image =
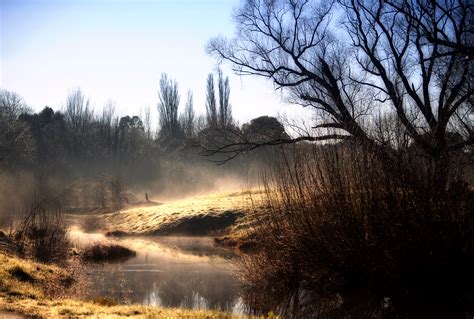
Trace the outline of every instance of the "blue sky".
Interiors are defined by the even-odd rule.
[[[160,74],[164,72],[178,81],[182,104],[184,104],[187,90],[193,90],[195,110],[204,113],[205,83],[207,74],[215,70],[216,62],[205,53],[205,46],[210,38],[220,35],[232,37],[234,33],[232,10],[239,5],[239,0],[135,0],[82,0],[0,0],[0,46],[0,87],[18,92],[35,111],[47,105],[57,109],[62,107],[70,89],[80,87],[90,99],[95,109],[100,110],[109,99],[115,102],[121,114],[140,114],[140,110],[147,106],[156,111],[158,85]],[[242,123],[260,115],[281,113],[285,110],[294,111],[294,107],[282,104],[280,95],[274,92],[271,84],[262,79],[234,76],[228,67],[224,67],[224,72],[230,75],[231,97],[235,117]]]

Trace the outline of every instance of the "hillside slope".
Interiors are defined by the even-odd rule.
[[[223,234],[245,222],[251,211],[256,208],[261,197],[261,192],[251,191],[246,192],[222,193],[193,197],[188,199],[180,200],[149,207],[135,207],[112,213],[102,215],[100,219],[103,224],[103,230],[110,235],[197,235],[202,236]]]

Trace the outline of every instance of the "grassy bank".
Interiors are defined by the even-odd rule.
[[[246,221],[249,211],[249,207],[258,207],[254,202],[259,200],[261,194],[254,192],[238,192],[236,193],[223,193],[194,197],[189,199],[181,200],[150,207],[138,207],[100,216],[104,226],[104,231],[110,234],[133,235],[198,235],[202,236],[209,235],[217,235],[237,231]]]
[[[200,311],[180,309],[171,309],[151,307],[136,305],[116,305],[108,299],[98,299],[94,301],[73,300],[71,292],[78,289],[73,277],[64,269],[55,266],[47,265],[9,256],[0,252],[0,310],[12,311],[30,317],[40,317],[44,318],[62,316],[70,317],[79,316],[87,316],[105,318],[131,317],[142,318],[235,318],[231,314],[213,311]]]

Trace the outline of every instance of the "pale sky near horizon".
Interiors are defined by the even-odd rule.
[[[36,112],[47,105],[56,110],[61,109],[70,90],[79,86],[91,102],[95,110],[100,111],[108,100],[114,101],[120,114],[140,115],[141,110],[148,106],[156,113],[158,83],[161,73],[166,73],[178,82],[181,98],[181,105],[184,105],[188,89],[193,90],[195,110],[199,113],[205,113],[205,86],[208,73],[215,71],[216,61],[205,53],[206,43],[215,36],[233,37],[235,27],[232,18],[233,9],[239,5],[239,0],[95,0],[0,0],[0,87],[19,93]],[[271,83],[261,78],[241,77],[232,74],[228,66],[224,66],[224,72],[230,77],[231,93],[230,99],[235,117],[241,124],[260,115],[293,114],[300,111],[299,107],[282,103],[280,94],[274,91]]]

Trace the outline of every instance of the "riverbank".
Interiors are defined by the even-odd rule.
[[[107,235],[118,236],[163,235],[168,236],[172,235],[197,236],[220,236],[238,233],[249,220],[254,211],[260,209],[261,192],[253,191],[243,191],[245,192],[221,193],[194,197],[153,206],[128,208],[117,212],[102,214],[97,218],[102,224],[101,231]]]
[[[228,313],[213,311],[161,308],[138,305],[115,305],[113,301],[102,298],[97,298],[85,301],[74,298],[74,291],[80,289],[80,284],[67,270],[57,266],[47,265],[26,260],[0,253],[0,311],[10,311],[30,317],[38,317],[43,318],[63,316],[71,317],[78,316],[88,316],[104,318],[118,318],[122,317],[145,318],[239,318]]]
[[[99,245],[121,245],[137,251],[137,256],[128,262],[123,262],[108,266],[97,265],[93,270],[77,271],[88,276],[95,284],[85,283],[69,270],[56,266],[46,265],[0,253],[0,310],[30,317],[89,316],[104,318],[128,317],[179,318],[238,318],[242,312],[232,308],[241,302],[233,289],[234,282],[229,272],[226,259],[231,252],[221,246],[234,247],[225,244],[229,238],[241,238],[246,226],[252,220],[251,216],[261,208],[257,204],[261,199],[261,192],[247,192],[219,193],[153,205],[132,205],[118,212],[82,211],[67,213],[69,228],[68,233],[73,247],[68,264],[80,265],[83,261],[81,257],[87,249]],[[213,237],[223,237],[226,242],[214,241]],[[127,293],[131,293],[126,302],[122,298]],[[133,286],[138,281],[141,288]],[[172,288],[173,294],[167,291]]]

